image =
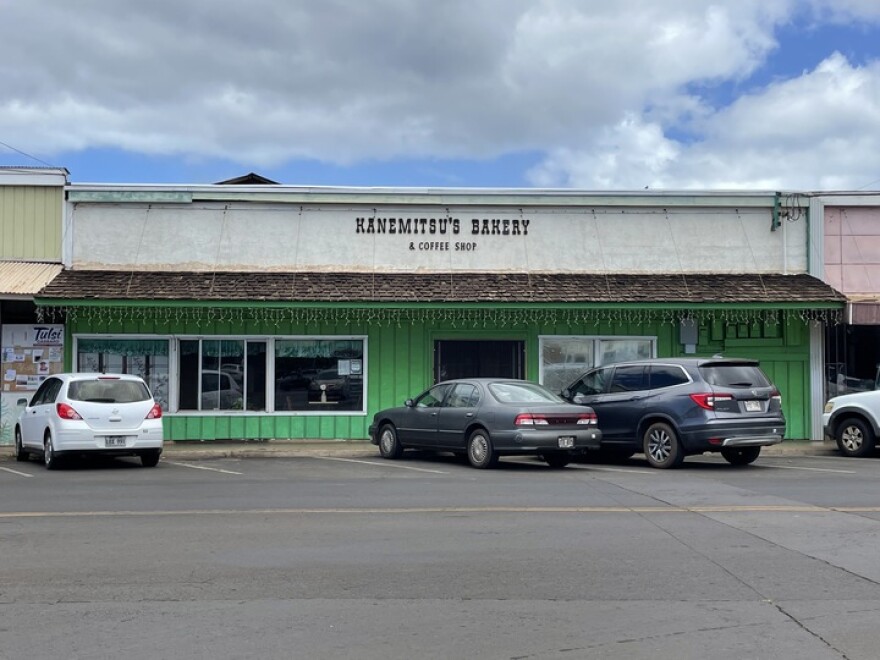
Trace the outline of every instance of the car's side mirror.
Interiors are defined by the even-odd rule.
[[[17,406],[27,406],[28,404],[28,399],[26,398],[21,398],[17,400]]]
[[[414,407],[415,404],[413,399],[409,398],[404,402],[404,405],[407,407]]]
[[[587,401],[587,397],[583,394],[582,393],[578,393],[573,397],[573,402],[576,404],[583,404]]]

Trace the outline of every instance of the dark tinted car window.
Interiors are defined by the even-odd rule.
[[[474,407],[478,400],[477,391],[475,386],[471,384],[458,383],[447,398],[445,405],[447,407],[456,407],[461,408]]]
[[[647,389],[647,382],[646,378],[645,367],[641,365],[636,365],[632,366],[620,366],[615,369],[609,391],[612,392],[623,392],[638,391]]]
[[[417,399],[416,404],[417,407],[437,407],[441,405],[446,392],[449,388],[449,384],[443,384],[433,387]]]
[[[41,384],[31,401],[30,405],[33,406],[40,405],[47,402],[47,394],[56,382],[61,382],[56,379],[48,379]]]
[[[690,381],[682,368],[674,365],[651,365],[650,370],[649,382],[651,389],[658,389],[683,384]]]
[[[602,368],[587,373],[582,378],[569,388],[573,397],[576,394],[589,395],[593,395],[602,393],[606,391],[607,381],[611,372],[611,368]]]
[[[53,379],[49,387],[46,392],[42,403],[47,404],[54,403],[58,396],[63,385],[62,381],[57,379]]]
[[[765,387],[771,384],[759,367],[752,365],[731,365],[715,365],[698,368],[701,374],[708,384],[715,386],[726,387]]]

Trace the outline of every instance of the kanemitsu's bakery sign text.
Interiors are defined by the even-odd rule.
[[[447,236],[475,237],[492,236],[528,236],[530,220],[523,218],[474,218],[464,221],[458,218],[442,217],[402,218],[394,217],[356,217],[355,222],[355,234],[368,234],[442,237]],[[453,242],[438,240],[414,241],[409,243],[409,250],[444,251],[448,250],[463,251],[474,251],[478,245],[474,242],[460,241]]]

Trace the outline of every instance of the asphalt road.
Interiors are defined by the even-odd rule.
[[[504,460],[496,470],[477,471],[450,457],[409,457],[397,462],[367,456],[184,460],[166,457],[156,469],[141,468],[135,459],[81,462],[52,473],[37,463],[0,462],[0,658],[488,658],[878,658],[880,600],[880,460],[821,456],[763,457],[753,466],[737,469],[714,457],[691,457],[679,471],[652,471],[638,457],[621,464],[579,464],[557,471],[529,458]]]

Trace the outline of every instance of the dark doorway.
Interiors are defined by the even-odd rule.
[[[872,325],[840,325],[828,327],[826,331],[825,358],[825,398],[860,391],[869,391],[875,389],[880,379],[880,326]]]
[[[502,378],[524,378],[524,342],[513,340],[436,340],[435,345],[434,374],[435,382],[459,378],[489,377]]]

